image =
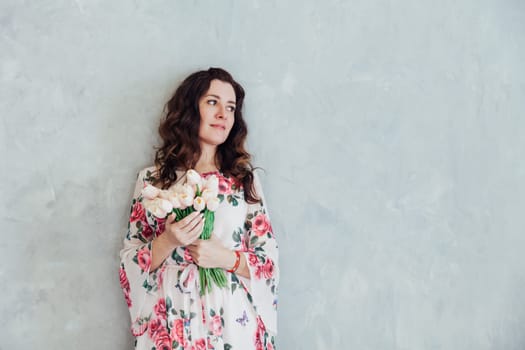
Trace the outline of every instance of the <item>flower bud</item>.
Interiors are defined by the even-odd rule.
[[[155,198],[151,200],[145,200],[143,203],[144,207],[155,216],[158,218],[165,218],[168,214],[168,213],[172,211],[173,207],[171,203],[167,200],[159,198]]]
[[[192,205],[193,203],[193,196],[189,196],[185,193],[181,193],[178,198],[179,198],[181,205],[181,209],[183,209]]]
[[[218,186],[219,182],[218,179],[216,175],[210,175],[207,179],[203,185],[203,188],[211,190],[213,192],[218,192]]]
[[[192,169],[191,169],[186,172],[187,183],[190,185],[198,185],[200,188],[202,181],[202,179],[199,173]]]
[[[182,186],[181,193],[185,194],[193,200],[193,199],[195,196],[195,188],[191,185],[187,184],[185,184]]]
[[[202,193],[201,195],[203,199],[207,202],[213,198],[216,198],[218,195],[218,193],[206,188]]]
[[[195,210],[200,212],[201,211],[206,207],[206,204],[203,198],[201,197],[196,197],[193,202],[193,206]]]
[[[147,186],[142,189],[142,194],[144,198],[152,200],[158,196],[161,190],[149,184]]]
[[[174,209],[175,208],[179,208],[183,205],[182,204],[177,194],[174,194],[170,196],[168,200],[170,201]]]

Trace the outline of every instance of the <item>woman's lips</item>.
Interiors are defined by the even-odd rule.
[[[225,126],[221,125],[213,124],[211,124],[211,127],[219,129],[225,130]]]

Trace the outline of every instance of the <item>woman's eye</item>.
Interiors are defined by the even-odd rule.
[[[214,105],[218,102],[215,100],[208,100],[207,103],[211,105]]]
[[[227,106],[227,110],[230,112],[234,112],[235,111],[235,107],[233,106]]]

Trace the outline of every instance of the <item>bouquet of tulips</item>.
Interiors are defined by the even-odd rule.
[[[162,190],[149,184],[142,190],[143,200],[143,205],[150,213],[158,218],[164,219],[171,214],[175,214],[175,220],[179,221],[193,212],[198,211],[204,214],[205,221],[202,233],[199,238],[205,240],[210,238],[213,229],[214,221],[214,212],[218,207],[220,202],[218,196],[218,180],[215,175],[211,175],[207,179],[203,179],[195,170],[191,169],[186,172],[186,178],[184,184],[177,184],[166,190]],[[206,291],[211,292],[213,282],[220,288],[227,286],[227,280],[223,270],[219,268],[205,268],[199,267],[199,274],[201,289],[200,294],[203,295]]]

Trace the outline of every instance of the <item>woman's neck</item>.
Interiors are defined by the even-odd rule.
[[[202,173],[217,171],[219,168],[215,161],[216,147],[208,147],[201,145],[201,155],[194,168],[197,172]]]

